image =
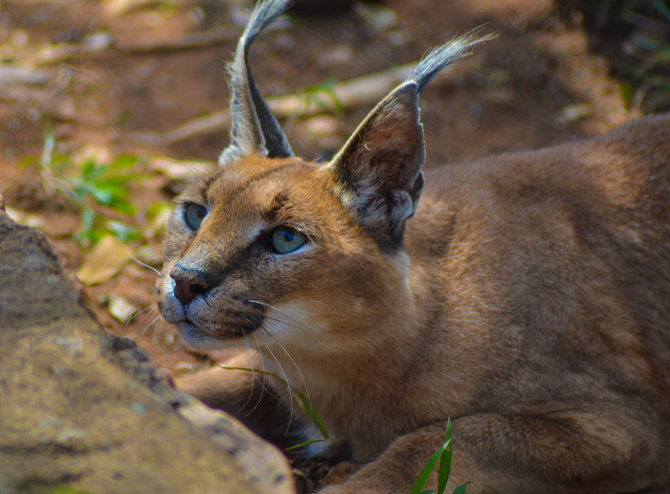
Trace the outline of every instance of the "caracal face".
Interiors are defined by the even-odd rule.
[[[294,158],[273,160],[256,155],[238,160],[191,185],[179,196],[174,213],[169,220],[164,252],[164,272],[157,284],[160,310],[168,322],[176,325],[186,344],[201,351],[238,345],[283,343],[320,345],[354,331],[352,324],[338,324],[351,313],[359,329],[371,324],[387,304],[378,302],[391,298],[384,288],[392,285],[390,278],[398,276],[396,264],[382,255],[372,239],[355,222],[338,197],[338,189],[328,168]]]

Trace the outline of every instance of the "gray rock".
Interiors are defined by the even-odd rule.
[[[12,222],[0,209],[0,426],[0,492],[5,493],[185,493],[293,493],[293,483],[287,462],[278,450],[260,440],[235,420],[174,390],[153,366],[146,354],[131,341],[109,335],[94,320],[72,280],[63,271],[54,252],[40,233]]]

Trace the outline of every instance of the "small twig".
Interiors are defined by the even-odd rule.
[[[392,89],[401,82],[408,73],[417,65],[412,63],[336,84],[328,89],[306,92],[302,94],[267,98],[268,105],[277,118],[303,118],[326,113],[331,113],[358,106],[375,104]],[[162,140],[162,144],[172,144],[193,137],[221,131],[230,127],[231,118],[229,109],[225,109],[189,121],[166,133]],[[449,77],[463,76],[479,68],[478,64],[465,62],[449,70]]]
[[[2,64],[0,67],[0,87],[6,87],[12,85],[18,85],[23,84],[33,86],[40,86],[45,84],[51,79],[51,74],[45,71],[21,65],[16,65]]]
[[[232,30],[224,28],[217,28],[212,30],[190,33],[178,38],[172,38],[160,40],[151,40],[140,42],[110,40],[109,46],[101,48],[97,47],[91,47],[81,44],[58,43],[44,47],[28,60],[28,65],[36,67],[60,63],[73,59],[79,59],[97,57],[112,56],[119,52],[134,54],[144,54],[158,52],[167,52],[202,48],[233,40],[236,35]]]
[[[191,33],[177,39],[168,39],[156,41],[152,40],[144,42],[117,42],[114,46],[117,50],[132,53],[142,53],[166,51],[173,51],[200,48],[209,46],[233,40],[237,34],[230,29],[222,28],[216,28],[211,30]]]
[[[330,89],[321,91],[312,91],[302,94],[268,98],[267,103],[277,118],[300,117],[306,117],[352,107],[377,101],[403,79],[409,72],[414,65],[410,64],[394,68],[334,85]],[[170,144],[199,135],[213,133],[229,127],[231,120],[229,108],[190,121],[166,133],[163,139],[164,144]]]

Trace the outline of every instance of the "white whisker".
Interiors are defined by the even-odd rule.
[[[291,382],[289,379],[287,374],[284,369],[279,360],[269,346],[266,343],[265,347],[272,357],[276,363],[280,371],[287,386],[289,394],[290,412],[289,419],[285,433],[288,434],[290,430],[291,425],[293,421],[294,410],[293,397],[293,393],[291,387]]]
[[[153,329],[152,342],[156,343],[155,342],[156,335],[161,331],[164,320],[160,314],[156,314],[153,318],[145,327],[143,331],[145,334],[151,329]]]
[[[248,302],[264,306],[271,310],[271,314],[274,312],[278,317],[271,315],[265,315],[265,320],[275,322],[293,328],[295,328],[311,335],[320,335],[320,333],[312,330],[290,315],[274,306],[270,304],[256,300],[249,299]],[[302,388],[309,402],[311,402],[311,395],[304,375],[296,361],[286,347],[283,336],[279,333],[275,334],[269,331],[267,328],[263,327],[264,333],[268,335],[282,350],[286,355],[295,369],[302,384]],[[266,343],[265,346],[280,366],[280,369],[284,372],[277,358],[268,345]]]
[[[308,333],[309,329],[302,325],[297,324],[291,321],[287,321],[278,317],[274,317],[270,315],[266,315],[264,320],[268,321],[277,322],[291,328],[294,328],[303,332],[304,333]]]
[[[156,269],[153,267],[145,263],[144,263],[135,257],[131,255],[131,259],[138,263],[140,265],[154,272],[158,275],[161,276],[161,272]]]
[[[252,381],[249,393],[249,397],[242,407],[243,410],[250,402],[253,397],[253,392],[256,381],[257,380],[251,352],[251,346],[247,334],[243,332],[248,358],[248,368],[250,369]],[[256,403],[245,415],[245,417],[249,416],[261,405],[264,393],[272,394],[265,384],[266,375],[262,374],[259,374],[263,376],[263,382],[259,381],[261,388],[261,392]],[[253,321],[247,319],[248,323]]]
[[[156,304],[152,304],[141,309],[132,314],[132,316],[126,321],[125,325],[128,325],[138,317],[138,316],[143,315],[146,313],[147,317],[153,312],[157,310],[157,308]]]
[[[277,322],[289,327],[297,329],[313,337],[323,338],[320,332],[314,330],[305,325],[294,317],[287,313],[270,304],[252,299],[248,299],[247,302],[257,304],[268,308],[275,312],[277,316],[273,317],[273,314],[265,315],[266,320]]]
[[[311,396],[304,375],[301,370],[297,363],[288,350],[282,341],[280,341],[282,337],[279,335],[274,335],[268,332],[267,333],[277,344],[283,351],[291,362],[295,369],[302,383],[302,387],[303,391],[307,398],[308,402],[312,402]]]

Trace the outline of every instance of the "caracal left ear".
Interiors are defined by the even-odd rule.
[[[334,175],[341,188],[341,199],[356,217],[360,224],[370,232],[383,250],[392,250],[401,245],[406,221],[415,213],[423,183],[423,177],[420,171],[425,159],[423,128],[419,120],[420,113],[418,105],[419,88],[416,82],[408,81],[396,88],[374,108],[327,167]]]

